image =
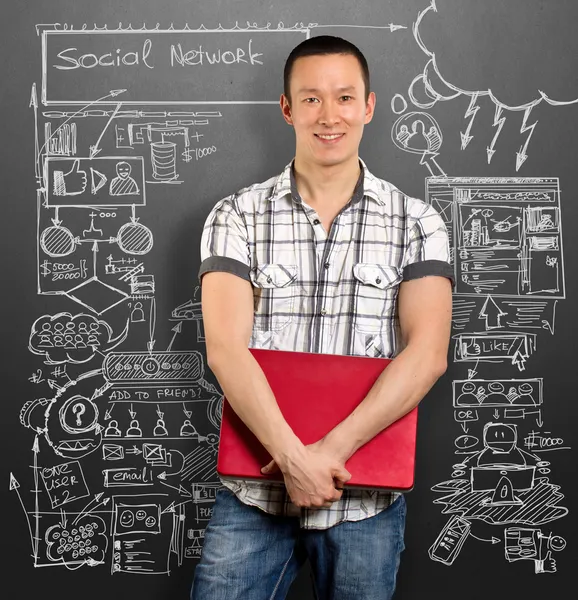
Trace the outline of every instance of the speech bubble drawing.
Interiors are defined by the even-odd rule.
[[[117,337],[113,339],[113,331],[109,324],[90,315],[86,314],[73,315],[65,311],[54,315],[45,315],[37,319],[32,326],[29,342],[29,350],[35,354],[44,355],[47,364],[76,363],[83,363],[91,360],[97,351],[104,353],[111,350],[125,340],[128,334],[129,324],[128,319],[124,329]]]
[[[486,151],[489,165],[495,152],[497,141],[510,112],[522,112],[520,128],[521,144],[516,154],[516,172],[520,169],[528,157],[528,147],[538,121],[531,118],[533,108],[544,101],[553,106],[568,105],[578,103],[578,80],[575,67],[575,57],[578,53],[578,38],[569,24],[577,17],[574,0],[545,3],[539,0],[526,0],[523,11],[516,10],[514,4],[497,0],[431,0],[429,5],[419,13],[413,27],[413,34],[418,45],[428,58],[424,70],[413,79],[408,88],[408,95],[414,105],[423,110],[430,109],[439,101],[446,101],[465,95],[470,101],[464,115],[464,130],[460,131],[461,150],[465,150],[473,138],[472,127],[480,108],[478,102],[481,97],[488,97],[494,105],[493,123],[494,135]]]
[[[432,58],[433,69],[440,77],[441,83],[430,70],[429,85],[444,98],[448,96],[448,89],[468,94],[490,92],[498,103],[509,109],[520,108],[530,103],[547,99],[552,103],[578,103],[578,78],[576,74],[576,57],[578,53],[578,37],[570,24],[577,18],[576,0],[559,0],[553,3],[540,0],[525,0],[521,11],[519,4],[499,0],[434,0],[416,22],[414,33],[424,52]]]
[[[54,525],[48,528],[45,534],[46,552],[47,558],[54,563],[61,563],[69,565],[83,565],[94,566],[103,564],[108,544],[105,521],[100,517],[95,515],[81,515],[72,523],[65,521]]]

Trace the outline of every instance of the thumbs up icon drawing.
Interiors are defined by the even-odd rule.
[[[71,169],[67,172],[55,170],[53,174],[53,194],[56,196],[65,196],[78,195],[83,193],[87,186],[87,175],[86,171],[80,169],[80,159],[75,159]]]

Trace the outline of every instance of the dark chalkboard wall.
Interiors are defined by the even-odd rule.
[[[2,188],[4,408],[2,426],[4,480],[3,519],[7,531],[5,581],[25,599],[41,594],[63,598],[186,598],[218,483],[214,471],[220,413],[220,390],[206,364],[196,276],[200,233],[207,212],[222,196],[279,172],[292,158],[294,140],[278,109],[283,62],[291,48],[306,37],[329,33],[349,38],[367,55],[378,100],[374,121],[366,129],[360,153],[373,172],[437,207],[449,227],[456,278],[450,368],[421,405],[416,485],[410,495],[405,549],[396,598],[569,598],[576,558],[575,383],[573,378],[576,282],[576,172],[578,96],[576,23],[578,8],[573,1],[427,0],[335,2],[190,1],[105,3],[60,1],[12,3],[2,18]],[[292,598],[312,598],[306,569],[291,589]]]

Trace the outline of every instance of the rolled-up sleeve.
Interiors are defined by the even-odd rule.
[[[210,212],[205,222],[201,238],[200,252],[201,262],[198,274],[199,282],[207,272],[218,271],[231,273],[249,281],[250,260],[247,228],[236,201],[236,195],[225,198],[218,202]]]
[[[455,284],[454,268],[449,264],[449,241],[446,227],[441,217],[433,207],[426,204],[424,210],[415,219],[414,223],[409,232],[403,271],[403,280],[410,280],[428,276],[441,276],[450,279],[453,288]]]

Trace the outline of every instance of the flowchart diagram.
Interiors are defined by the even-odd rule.
[[[159,285],[153,257],[164,233],[152,210],[161,189],[191,185],[191,166],[218,156],[221,149],[211,134],[231,106],[276,104],[278,100],[263,83],[272,64],[277,68],[295,44],[330,27],[317,24],[235,25],[228,28],[81,28],[57,25],[38,25],[43,80],[31,83],[30,108],[35,127],[34,143],[37,220],[36,273],[29,274],[40,296],[54,297],[59,309],[35,315],[27,335],[31,359],[31,382],[38,391],[21,404],[20,423],[30,437],[32,490],[24,489],[21,473],[11,472],[9,486],[19,503],[29,533],[34,567],[99,567],[111,574],[169,574],[187,560],[200,557],[204,533],[220,483],[215,470],[223,396],[206,368],[199,289],[165,314],[158,313]],[[425,175],[425,200],[439,212],[447,227],[455,279],[451,347],[452,391],[454,463],[447,465],[448,478],[432,487],[434,507],[449,518],[429,548],[430,559],[448,566],[457,565],[463,544],[488,543],[508,562],[532,560],[535,574],[556,572],[556,554],[566,547],[561,520],[569,512],[562,487],[552,478],[551,465],[570,446],[548,428],[543,408],[555,402],[536,361],[542,338],[555,335],[556,305],[566,299],[561,183],[556,177],[523,174],[534,130],[533,111],[540,102],[555,111],[578,102],[578,98],[553,98],[543,92],[529,102],[511,105],[485,89],[471,91],[444,79],[435,53],[428,46],[423,32],[431,19],[444,18],[444,2],[432,0],[410,23],[382,25],[383,35],[410,35],[424,55],[424,65],[406,90],[393,90],[391,143],[412,155]],[[493,104],[495,134],[486,154],[488,164],[499,149],[500,132],[511,113],[522,114],[520,149],[512,161],[511,177],[479,177],[451,173],[443,161],[443,146],[461,139],[462,152],[473,144],[472,127],[483,99]],[[429,111],[437,104],[468,96],[464,130],[448,135]],[[178,70],[183,85],[147,86],[147,72]],[[107,72],[107,93],[92,85],[91,74]],[[201,69],[212,74],[198,86],[191,75]],[[171,341],[161,349],[156,339],[161,326]],[[192,348],[180,349],[183,330],[194,340]],[[477,534],[480,523],[493,529],[490,540]],[[495,364],[508,372],[504,377],[491,374]],[[219,89],[217,82],[226,79],[231,84]]]

